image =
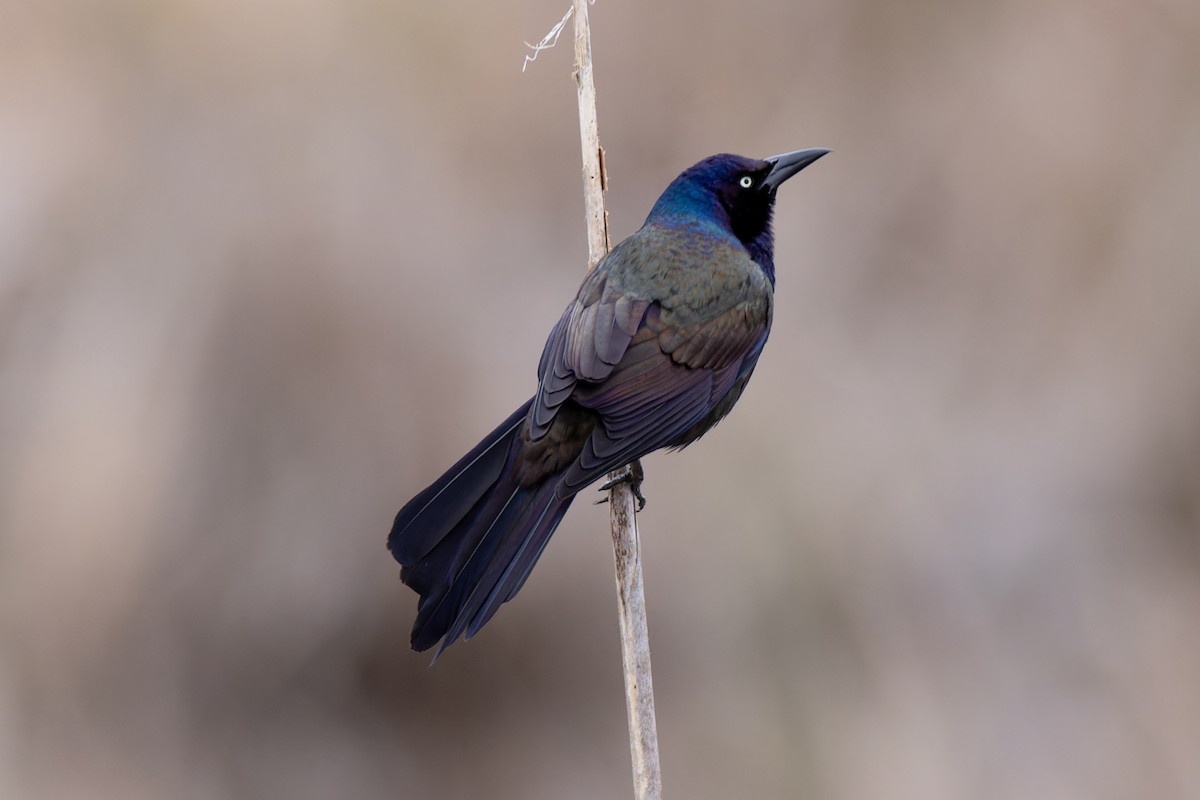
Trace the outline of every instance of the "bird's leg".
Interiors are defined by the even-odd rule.
[[[609,490],[622,483],[628,483],[638,503],[637,508],[638,513],[643,510],[647,501],[641,490],[641,485],[644,479],[644,471],[639,459],[636,459],[620,469],[614,476],[599,487],[599,491],[604,492]],[[608,502],[608,497],[604,496],[594,504],[600,504]]]

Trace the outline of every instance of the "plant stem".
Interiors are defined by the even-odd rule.
[[[610,491],[609,504],[615,563],[620,635],[635,795],[636,800],[661,800],[662,791],[655,716],[648,631],[633,490],[629,482],[617,482]],[[599,144],[595,92],[592,69],[588,0],[574,0],[575,74],[578,91],[585,202],[589,249],[588,270],[593,269],[610,249],[604,193],[607,186],[603,151]]]

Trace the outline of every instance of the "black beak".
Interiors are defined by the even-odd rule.
[[[771,169],[764,180],[764,186],[773,194],[783,182],[831,151],[824,148],[812,148],[785,153],[769,157],[763,160],[773,165]]]

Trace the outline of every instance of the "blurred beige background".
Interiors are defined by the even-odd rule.
[[[521,74],[524,40],[537,41],[567,2],[443,4],[357,0],[0,1],[0,796],[8,798],[621,798],[631,793],[605,509],[578,502],[524,590],[475,641],[454,647],[433,670],[406,646],[415,603],[383,545],[394,511],[531,393],[542,341],[581,279],[584,251],[575,103],[567,41]],[[763,155],[820,144],[836,152],[784,188],[778,206],[776,327],[749,392],[730,419],[685,454],[650,457],[642,528],[665,784],[669,798],[1107,799],[1200,797],[1200,7],[1194,0],[642,3],[602,0],[592,10],[602,138],[609,156],[613,232],[628,235],[675,173],[713,151]]]

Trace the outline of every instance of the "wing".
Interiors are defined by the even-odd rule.
[[[765,277],[742,251],[728,254],[747,263],[737,263],[737,281],[729,277],[734,268],[719,261],[702,283],[651,265],[657,272],[647,270],[645,252],[622,252],[620,246],[585,282],[575,302],[564,313],[549,338],[539,367],[540,385],[530,413],[532,439],[543,436],[553,424],[558,411],[567,400],[596,413],[600,421],[561,480],[560,496],[573,494],[607,472],[645,454],[675,442],[702,422],[752,366],[766,339],[771,313],[771,295]],[[711,249],[703,263],[713,264]],[[640,281],[648,274],[658,280]]]
[[[609,285],[609,272],[603,264],[588,276],[573,304],[567,308],[548,338],[539,367],[539,386],[530,412],[531,438],[538,439],[546,433],[562,405],[571,395],[578,381],[598,383],[607,379],[626,353],[634,336],[641,327],[652,300],[629,292],[619,292]]]
[[[744,364],[756,358],[768,334],[765,322],[747,327],[746,318],[755,316],[740,308],[731,309],[710,320],[684,329],[671,328],[662,322],[662,308],[653,305],[621,361],[605,380],[596,384],[578,384],[572,400],[600,415],[601,422],[584,445],[584,450],[562,478],[563,491],[575,493],[606,473],[638,457],[676,442],[710,415],[743,374]]]

